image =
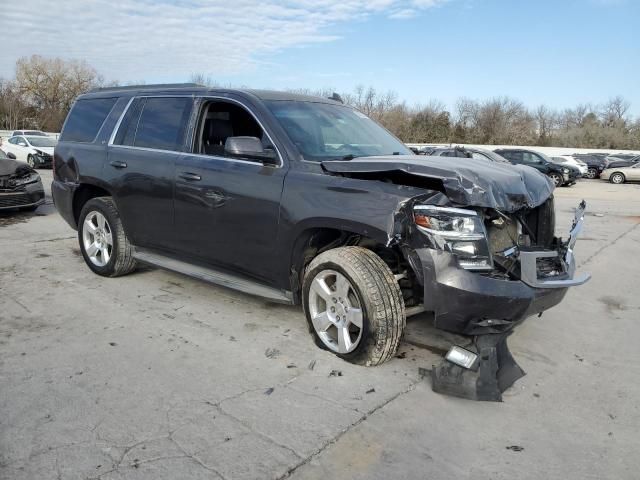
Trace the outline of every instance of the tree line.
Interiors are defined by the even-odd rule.
[[[455,143],[552,146],[577,148],[640,149],[640,118],[634,118],[630,113],[630,103],[618,95],[601,104],[582,104],[573,108],[558,110],[542,105],[531,109],[516,99],[505,97],[478,100],[462,97],[457,100],[452,109],[436,99],[421,105],[410,105],[391,91],[381,92],[372,87],[357,86],[353,91],[341,93],[342,100],[379,122],[406,143]],[[117,81],[106,82],[93,67],[83,61],[35,56],[17,59],[15,77],[11,79],[0,79],[0,129],[18,129],[29,128],[58,132],[76,96],[98,87],[119,85]],[[210,86],[218,86],[208,75],[191,74],[191,81]],[[295,91],[329,98],[334,93],[331,89],[313,90],[299,89]]]

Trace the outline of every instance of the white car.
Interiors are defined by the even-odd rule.
[[[626,167],[610,168],[606,169],[601,173],[600,178],[603,180],[608,180],[612,183],[616,184],[620,184],[624,183],[628,181],[640,181],[640,162],[630,167]]]
[[[31,168],[47,167],[52,165],[53,153],[57,140],[51,137],[45,136],[25,136],[19,135],[10,137],[3,145],[3,150],[7,153],[13,153],[18,161],[26,162]]]
[[[587,164],[581,161],[576,159],[570,155],[559,155],[553,157],[553,160],[558,163],[562,163],[571,165],[577,168],[582,176],[586,174],[588,170]]]

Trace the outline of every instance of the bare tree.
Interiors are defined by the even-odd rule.
[[[48,129],[58,129],[62,123],[75,98],[100,84],[102,79],[93,68],[83,61],[66,61],[59,58],[46,58],[35,55],[29,58],[23,57],[16,62],[16,84],[19,91],[28,105],[33,108],[38,127]]]

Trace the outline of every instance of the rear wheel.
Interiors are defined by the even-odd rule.
[[[86,263],[93,272],[103,276],[114,277],[124,275],[134,270],[137,264],[132,255],[132,248],[124,231],[117,209],[111,197],[97,197],[88,201],[82,209],[78,224],[78,235],[81,251]]]
[[[336,354],[349,362],[368,366],[381,364],[393,356],[396,351],[406,323],[404,303],[399,286],[387,264],[373,252],[360,247],[341,247],[324,252],[316,257],[307,268],[303,284],[303,303],[308,323],[317,345]]]
[[[620,184],[625,183],[625,178],[624,174],[620,172],[615,172],[617,173],[613,173],[610,177],[610,182],[616,184]]]
[[[589,167],[587,171],[586,176],[589,179],[594,179],[596,178],[598,174],[597,169],[593,167]]]
[[[556,188],[562,186],[563,182],[563,180],[562,176],[556,173],[550,173],[549,176],[552,180]]]

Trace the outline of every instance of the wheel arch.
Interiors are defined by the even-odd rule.
[[[307,265],[319,254],[330,249],[345,246],[360,246],[372,250],[387,249],[392,252],[395,247],[388,246],[389,237],[387,233],[376,228],[355,222],[345,222],[338,225],[332,219],[332,223],[324,222],[310,223],[299,229],[291,242],[287,251],[290,252],[288,274],[294,301],[297,305],[301,300],[301,292],[304,274]]]
[[[72,205],[74,219],[77,225],[83,207],[87,202],[93,198],[105,196],[112,196],[111,192],[104,186],[102,186],[90,183],[81,183],[75,191],[74,193]]]

